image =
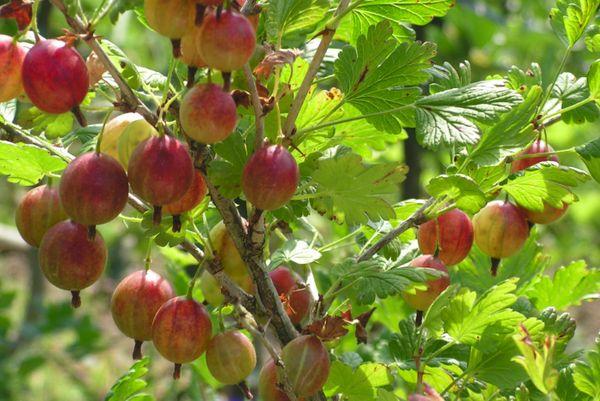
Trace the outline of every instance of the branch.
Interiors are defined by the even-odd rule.
[[[286,120],[283,131],[285,139],[291,137],[295,128],[295,123],[304,102],[310,90],[313,81],[321,65],[325,55],[334,36],[341,18],[334,18],[330,24],[325,27],[322,38],[310,64],[307,72],[300,86],[292,104]],[[336,17],[344,14],[349,5],[350,0],[341,0],[339,5],[334,15]]]
[[[251,68],[247,62],[244,66],[244,72],[252,100],[252,104],[254,109],[255,119],[255,132],[254,152],[256,152],[262,145],[264,138],[264,122],[263,120],[264,114],[254,77]]]
[[[392,230],[364,252],[356,258],[358,263],[372,258],[376,253],[402,233],[411,228],[416,227],[426,221],[427,217],[425,214],[426,209],[434,203],[434,199],[430,198],[421,207],[405,220],[397,227]]]

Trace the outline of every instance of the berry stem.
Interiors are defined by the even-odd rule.
[[[81,127],[86,127],[87,125],[87,121],[81,110],[79,106],[75,106],[71,110],[75,117]]]
[[[146,272],[150,269],[152,258],[151,260],[152,247],[153,243],[153,239],[151,236],[148,241],[146,253],[144,261],[145,263],[145,268]]]
[[[71,300],[71,304],[73,308],[79,308],[81,305],[80,291],[76,290],[72,290],[74,291],[71,291],[72,298]]]
[[[231,72],[226,72],[224,71],[220,74],[222,74],[223,82],[223,89],[225,92],[229,92],[230,91],[231,83]]]
[[[197,70],[197,68],[192,66],[189,66],[188,69],[188,74],[186,87],[189,89],[193,88],[193,87],[195,84],[195,77]]]
[[[180,232],[182,227],[181,219],[181,215],[173,215],[172,217],[173,221],[172,224],[172,228],[173,232]]]
[[[132,357],[134,360],[138,360],[142,359],[143,355],[142,354],[142,347],[143,341],[137,340],[135,340],[135,343],[132,355]]]
[[[179,39],[171,39],[172,47],[172,53],[174,58],[178,58],[181,57],[181,40]]]
[[[246,399],[251,400],[253,399],[253,395],[248,386],[246,382],[247,381],[243,381],[237,384],[238,387],[242,392],[244,395]]]

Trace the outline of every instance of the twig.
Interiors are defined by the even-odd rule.
[[[311,87],[313,81],[322,63],[324,57],[336,32],[340,19],[334,18],[331,24],[326,27],[323,33],[322,38],[310,64],[307,72],[298,90],[291,107],[283,129],[284,137],[289,138],[295,128],[295,123],[298,116]],[[350,0],[341,0],[333,17],[343,14],[349,5]]]
[[[264,138],[264,119],[263,121],[264,114],[256,84],[256,82],[251,69],[247,62],[244,66],[244,72],[252,100],[252,104],[254,109],[255,119],[255,132],[254,152],[256,152],[262,145]]]
[[[236,311],[236,319],[242,327],[252,334],[253,338],[258,339],[270,355],[274,362],[282,382],[283,390],[291,401],[296,401],[297,399],[293,390],[286,372],[284,363],[276,349],[272,345],[270,341],[265,336],[264,329],[258,325],[252,316],[245,310],[243,306],[238,303],[234,303],[234,307]]]
[[[426,209],[433,204],[435,198],[430,198],[416,211],[399,225],[383,237],[376,243],[363,252],[357,259],[357,262],[361,262],[371,258],[380,250],[398,236],[409,229],[417,226],[426,221],[427,217],[425,214]]]

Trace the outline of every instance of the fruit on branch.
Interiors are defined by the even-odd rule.
[[[162,356],[176,365],[172,377],[177,380],[180,376],[181,364],[191,362],[201,356],[208,346],[212,333],[212,326],[210,318],[204,307],[192,299],[185,297],[175,297],[163,304],[156,314],[152,326],[152,338],[156,348]]]
[[[212,84],[200,84],[188,91],[181,102],[179,114],[181,125],[186,135],[195,141],[206,144],[211,144],[222,141],[230,135],[235,128],[237,121],[236,105],[231,95],[223,90],[220,86]]]
[[[473,227],[470,218],[465,213],[458,209],[454,209],[439,216],[435,219],[427,222],[419,226],[418,233],[418,241],[419,247],[423,254],[435,254],[436,250],[440,253],[438,256],[444,264],[449,265],[457,264],[466,258],[473,244]]]
[[[152,270],[139,270],[128,275],[118,284],[113,293],[111,303],[111,309],[113,320],[122,333],[136,341],[133,353],[133,359],[142,359],[141,347],[143,342],[152,340],[152,322],[159,308],[167,301],[176,296],[169,282]]]
[[[555,155],[548,156],[544,156],[529,158],[525,158],[516,160],[512,162],[511,168],[511,172],[514,173],[532,166],[538,163],[546,161],[551,161],[558,162],[558,157]],[[542,139],[538,139],[526,149],[522,152],[517,155],[516,157],[529,155],[541,153],[545,153],[554,152],[554,149],[543,140]]]
[[[239,253],[224,223],[221,221],[212,228],[209,234],[210,241],[215,255],[220,262],[226,274],[234,279],[241,278],[248,276],[248,269],[246,264]],[[245,220],[243,224],[247,224]]]
[[[27,52],[20,44],[13,42],[13,38],[9,36],[0,34],[0,103],[10,100],[15,98],[23,93],[22,66]]]
[[[203,177],[199,171],[195,171],[192,183],[190,187],[182,197],[176,201],[165,205],[163,209],[164,212],[173,216],[173,232],[179,232],[181,228],[181,224],[180,215],[184,213],[192,210],[201,203],[207,193],[207,187]]]
[[[473,220],[474,232],[474,240],[478,247],[486,254],[492,257],[492,274],[495,275],[497,270],[498,264],[500,259],[512,256],[520,250],[528,238],[529,232],[529,228],[524,214],[518,207],[507,201],[494,201],[489,203],[475,215]]]
[[[129,159],[132,153],[139,143],[153,135],[158,136],[158,133],[153,126],[148,123],[140,114],[134,113],[124,113],[114,118],[107,122],[102,132],[102,137],[100,145],[100,152],[107,154],[118,160],[124,168],[127,168]]]
[[[189,29],[181,39],[181,60],[187,65],[191,67],[200,68],[206,67],[206,64],[203,59],[198,49],[198,44],[199,36],[201,31],[200,26],[195,25]]]
[[[97,234],[93,239],[89,239],[87,228],[80,224],[70,221],[64,221],[55,225],[47,231],[42,240],[39,251],[39,261],[41,269],[47,280],[58,288],[71,291],[72,297],[72,303],[73,307],[79,307],[81,302],[79,295],[80,290],[88,287],[97,281],[104,269],[107,257],[107,248],[101,235]]]
[[[526,209],[521,207],[521,209],[525,215],[527,220],[532,223],[537,224],[549,224],[557,220],[563,216],[566,212],[569,206],[566,204],[561,208],[557,208],[550,205],[544,202],[544,209],[541,211],[535,211]]]
[[[402,295],[403,299],[412,307],[418,311],[425,312],[435,300],[450,284],[450,280],[447,269],[443,262],[438,258],[432,255],[422,255],[411,261],[410,266],[434,269],[443,272],[445,275],[439,278],[430,280],[426,282],[427,288],[426,290],[418,290],[414,293],[403,292]]]
[[[304,284],[299,276],[295,273],[291,271],[286,267],[279,267],[269,273],[277,292],[281,298],[285,308],[286,312],[293,324],[298,324],[307,316],[311,306],[312,297],[309,290]]]
[[[292,198],[296,191],[299,180],[299,170],[295,160],[289,152],[282,145],[271,145],[269,146],[264,146],[253,154],[248,161],[244,169],[242,179],[242,189],[247,199],[257,208],[263,210],[274,210],[280,208]]]
[[[225,297],[221,291],[221,287],[217,280],[209,272],[205,270],[200,277],[200,283],[199,285],[206,302],[214,307],[220,306],[225,302]],[[251,278],[248,274],[231,277],[232,281],[235,283],[246,292],[250,294],[254,293],[254,285]]]
[[[186,146],[176,139],[169,136],[164,135],[147,139],[139,144],[131,155],[128,168],[128,175],[132,190],[143,199],[154,206],[154,224],[160,224],[162,212],[162,206],[176,201],[184,196],[192,184],[194,176],[194,167]]]
[[[59,188],[61,202],[67,214],[76,222],[91,227],[108,222],[116,218],[124,208],[127,202],[129,186],[126,174],[119,162],[110,156],[102,153],[91,152],[82,155],[70,162],[63,174]]]
[[[31,48],[24,59],[22,73],[23,83],[26,94],[34,105],[45,112],[55,114],[65,113],[72,110],[81,124],[85,125],[78,105],[85,99],[89,85],[89,78],[86,63],[78,52],[69,44],[59,40],[51,39],[39,41]]]
[[[218,334],[213,337],[208,346],[206,353],[206,362],[209,370],[213,376],[221,383],[230,385],[239,383],[246,379],[252,372],[256,365],[256,353],[252,342],[243,334],[240,331],[234,330]]]
[[[294,339],[284,346],[281,353],[281,357],[284,364],[287,376],[294,393],[299,397],[309,397],[317,393],[323,386],[327,380],[330,367],[329,355],[327,350],[321,341],[315,335],[303,335]]]
[[[282,391],[278,377],[277,367],[273,360],[268,360],[261,370],[259,376],[258,391],[262,400],[267,401],[288,401],[290,400],[284,391]]]
[[[45,233],[53,226],[59,222],[67,219],[68,217],[61,205],[58,191],[56,188],[45,185],[41,185],[28,191],[19,204],[16,211],[15,219],[16,225],[20,234],[27,243],[35,247],[39,247]]]
[[[195,21],[196,7],[194,0],[144,0],[144,10],[147,22],[150,27],[160,34],[172,40],[173,48],[173,53],[175,57],[180,57],[180,40],[193,25]]]
[[[220,71],[229,72],[240,69],[248,62],[254,51],[256,44],[256,38],[255,31],[250,21],[243,15],[233,10],[225,10],[218,16],[216,11],[209,12],[204,18],[202,25],[198,43],[198,49],[203,59],[209,67]]]

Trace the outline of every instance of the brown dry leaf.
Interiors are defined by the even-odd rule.
[[[23,30],[30,24],[32,17],[32,6],[33,2],[29,1],[19,0],[12,0],[11,2],[4,5],[0,7],[0,18],[14,19],[16,22],[19,30]]]
[[[281,49],[283,50],[272,51],[268,52],[264,58],[255,69],[254,73],[259,79],[261,78],[268,79],[272,73],[275,66],[289,64],[293,64],[295,60],[302,52],[297,49]]]
[[[106,71],[105,67],[99,59],[95,52],[91,52],[87,58],[86,64],[88,71],[90,86],[93,86],[101,80],[103,75]]]
[[[325,318],[315,321],[304,329],[305,334],[314,334],[322,340],[325,341],[330,341],[344,336],[349,332],[345,327],[348,323],[345,319],[340,316],[329,316],[328,314]]]

